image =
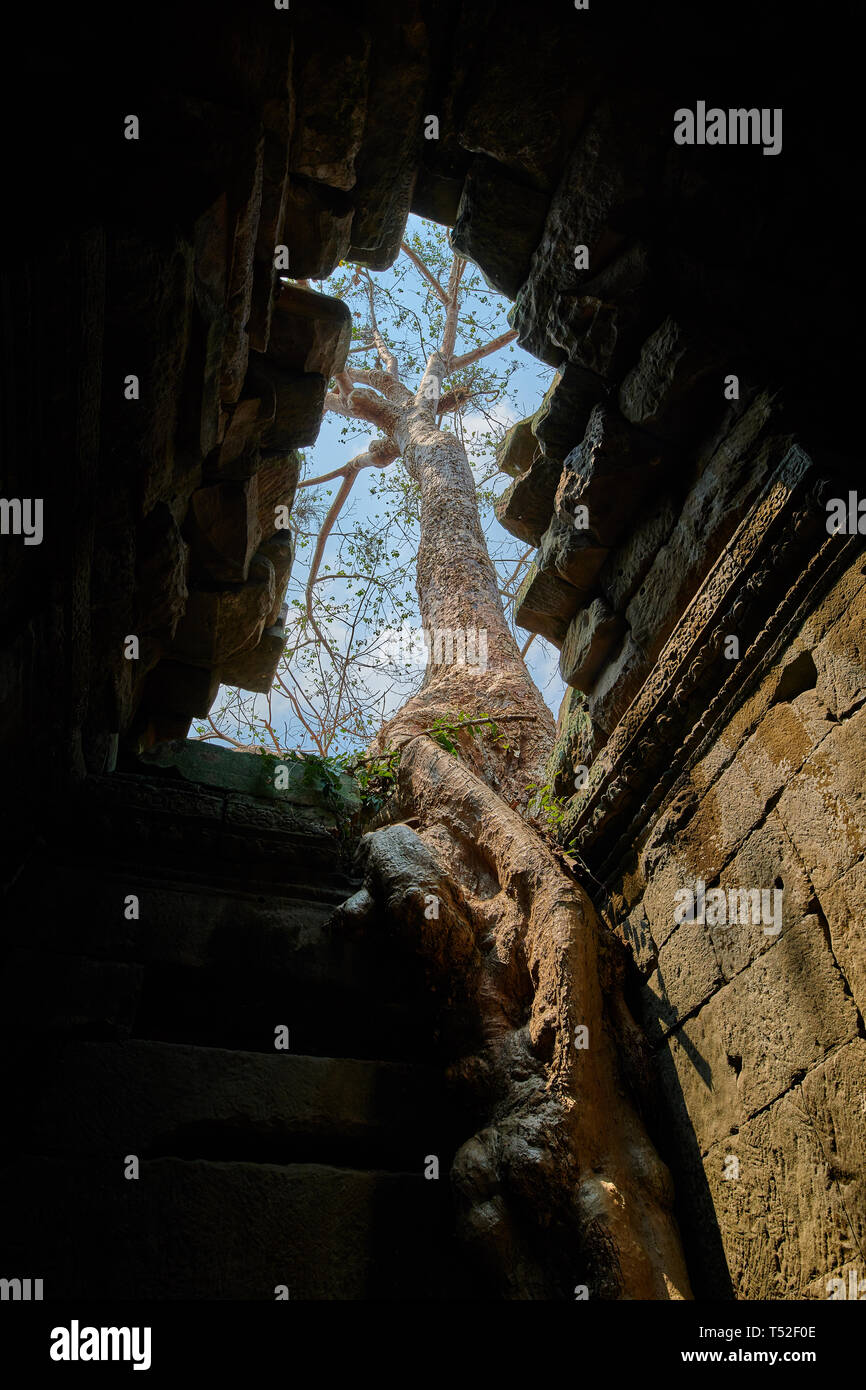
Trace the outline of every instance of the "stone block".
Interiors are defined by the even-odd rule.
[[[532,255],[543,231],[548,205],[547,196],[522,183],[493,160],[481,155],[474,159],[466,178],[451,239],[454,248],[478,266],[491,288],[513,300],[528,274]],[[503,216],[503,207],[508,207],[508,217]]]
[[[657,962],[642,991],[644,1024],[651,1039],[667,1033],[714,994],[723,980],[708,928],[704,924],[684,922],[675,929],[658,952]]]
[[[496,501],[494,507],[495,514],[502,527],[524,542],[539,546],[551,519],[560,472],[560,464],[542,454],[533,463],[527,472],[518,477],[507,487]]]
[[[171,658],[188,664],[210,667],[221,666],[231,657],[256,645],[276,601],[274,565],[263,556],[256,555],[251,562],[248,583],[218,590],[196,588],[191,591],[184,615],[177,629],[171,651]]]
[[[714,414],[720,417],[725,408],[723,390],[726,359],[718,349],[691,341],[679,324],[669,317],[644,343],[638,364],[628,373],[619,391],[619,406],[623,416],[634,424],[666,440],[682,441],[693,437],[696,431],[704,428],[708,413],[715,406]]]
[[[866,1092],[866,1042],[856,1038],[806,1074],[804,1080],[767,1109],[744,1123],[736,1133],[711,1147],[704,1160],[704,1172],[721,1233],[736,1298],[740,1300],[830,1298],[832,1278],[847,1277],[852,1249],[866,1241],[866,1127],[863,1123],[862,1097]]]
[[[836,726],[806,760],[797,774],[787,783],[777,803],[777,813],[819,893],[866,854],[866,708],[861,708],[845,722]]]
[[[586,692],[591,689],[599,672],[624,631],[624,623],[621,617],[611,612],[602,598],[596,597],[571,620],[563,642],[560,658],[560,675],[567,684]]]
[[[644,500],[652,489],[657,488],[662,460],[657,448],[607,407],[597,406],[591,412],[583,440],[566,458],[557,491],[555,504],[558,516],[574,522],[578,506],[585,509],[585,530],[596,545],[609,548],[619,543],[634,516],[639,515]]]
[[[828,924],[831,948],[862,1016],[866,1019],[866,936],[863,925],[866,918],[866,861],[861,860],[829,886],[820,888],[819,897],[820,903]]]
[[[309,375],[318,375],[328,380],[343,369],[351,337],[352,316],[348,306],[340,300],[296,285],[286,284],[282,289],[273,310],[267,359],[281,369]]]
[[[262,535],[259,519],[258,484],[255,476],[242,481],[231,481],[199,489],[192,496],[184,527],[185,535],[190,547],[191,576],[194,583],[241,584],[247,580],[251,560],[257,549]]]
[[[754,829],[721,873],[716,885],[727,894],[735,890],[764,890],[782,895],[780,899],[767,899],[775,912],[776,902],[780,904],[780,932],[775,932],[776,920],[758,925],[711,925],[707,927],[726,980],[730,980],[773,944],[787,930],[801,921],[815,905],[813,888],[775,812],[770,812],[765,821]],[[771,925],[772,931],[764,931],[766,925]]]
[[[609,553],[608,548],[600,544],[590,530],[577,527],[570,516],[554,514],[541,539],[539,551],[540,568],[548,572],[555,573],[571,584],[583,594],[588,596]]]
[[[532,431],[532,416],[512,425],[496,448],[496,461],[498,470],[516,479],[527,472],[537,457],[541,455],[541,449]]]
[[[570,618],[582,599],[580,592],[553,573],[539,569],[533,560],[515,598],[514,611],[515,622],[525,630],[538,633],[558,647],[562,644],[567,630]]]
[[[283,242],[289,249],[289,272],[293,277],[318,280],[329,276],[348,255],[354,210],[350,195],[335,188],[290,174],[288,181]]]

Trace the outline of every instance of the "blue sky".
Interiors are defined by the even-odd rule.
[[[464,414],[463,428],[469,436],[488,429],[488,420],[504,427],[536,410],[554,373],[514,344],[488,359],[498,370],[507,357],[512,370],[506,393],[484,401],[487,418],[472,409]],[[387,472],[371,468],[361,471],[339,525],[343,544],[336,534],[329,539],[322,562],[335,571],[346,566],[346,549],[355,526],[370,532],[384,529],[389,490],[399,481],[391,475],[402,468],[398,460]],[[327,413],[315,445],[305,450],[304,477],[317,477],[343,465],[377,433],[372,427]],[[527,667],[555,715],[565,689],[558,673],[558,651],[536,636],[526,656]],[[399,303],[408,309],[411,335],[415,309],[421,322],[424,295],[418,275],[401,256],[393,268],[376,278],[386,281],[392,292],[398,284]],[[285,696],[275,690],[271,700],[271,721],[283,747],[310,750],[313,744]],[[390,532],[387,554],[399,553],[392,563],[405,571],[403,593],[411,596],[411,609],[401,626],[421,628],[414,593],[414,549],[412,537]],[[507,574],[527,548],[508,534],[488,509],[484,518],[490,553]],[[287,598],[290,604],[302,602],[311,551],[309,544],[296,555]],[[495,328],[484,339],[505,331],[510,301],[485,288],[487,323],[495,317]],[[397,685],[388,698],[383,694],[385,718],[398,708],[419,678],[417,671],[406,685]],[[216,718],[229,693],[222,687],[212,714],[231,737],[250,742],[230,716]],[[298,493],[305,502],[314,496],[321,509],[327,507],[340,480]],[[352,593],[352,583],[337,581],[323,590],[339,600]],[[511,480],[497,473],[488,485],[498,496]],[[424,223],[412,217],[406,231],[425,230]],[[351,740],[342,740],[330,751],[343,751],[353,746]],[[457,352],[473,347],[471,339],[458,340]],[[254,709],[266,710],[267,697],[257,696]],[[517,628],[517,641],[522,645],[528,634]],[[327,630],[339,642],[336,625]],[[328,282],[312,286],[327,292]],[[377,676],[366,673],[376,689]],[[407,352],[413,350],[411,337],[407,339]]]

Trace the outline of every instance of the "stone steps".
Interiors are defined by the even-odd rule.
[[[143,877],[139,869],[102,871],[96,861],[72,865],[43,863],[33,878],[38,885],[8,918],[2,941],[9,953],[4,985],[0,985],[0,1031],[70,1030],[81,1036],[133,1036],[271,1052],[277,1024],[290,1028],[292,1049],[313,1054],[403,1059],[430,1055],[436,1033],[418,962],[395,957],[385,941],[355,938],[331,921],[336,903],[274,893],[268,884],[257,893],[235,886],[231,892],[194,882]],[[53,950],[59,905],[68,924],[63,936],[64,953]],[[138,919],[127,920],[124,905],[129,892],[138,897]]]
[[[7,1267],[40,1271],[47,1299],[80,1297],[83,1288],[87,1299],[275,1300],[278,1286],[286,1286],[290,1300],[404,1300],[452,1298],[464,1282],[446,1233],[450,1222],[447,1185],[412,1174],[349,1169],[313,1164],[285,1165],[162,1158],[141,1162],[137,1180],[123,1178],[123,1154],[113,1159],[36,1159],[5,1168],[0,1206]]]
[[[134,1152],[141,1160],[169,1156],[207,1160],[243,1159],[287,1164],[315,1163],[421,1172],[426,1154],[441,1152],[452,1136],[444,1134],[444,1087],[440,1071],[402,1064],[280,1053],[269,1055],[131,1039],[123,1042],[66,1041],[38,1052],[18,1042],[6,1051],[12,1080],[6,1096],[22,1117],[32,1154],[114,1156]]]
[[[454,1243],[448,1174],[453,1153],[467,1131],[448,1098],[431,996],[418,961],[399,952],[384,930],[349,931],[334,920],[334,908],[357,888],[346,856],[326,829],[298,826],[292,809],[170,780],[126,775],[88,783],[59,851],[45,850],[10,896],[1,931],[0,1027],[6,1061],[7,1130],[0,1181],[0,1237],[3,1269],[33,1271],[45,1281],[46,1297],[273,1299],[278,1284],[303,1299],[477,1298]],[[439,1159],[439,1181],[423,1176],[429,1155]],[[288,1051],[275,1047],[275,1028],[288,1028]],[[130,1154],[139,1162],[138,1178],[123,1175]],[[128,895],[137,897],[138,917],[126,917]]]

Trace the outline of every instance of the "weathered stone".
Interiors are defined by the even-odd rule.
[[[543,230],[548,200],[536,191],[519,183],[493,160],[480,156],[473,161],[465,182],[451,239],[454,248],[478,266],[490,286],[496,291],[513,299],[528,274],[531,256]],[[502,207],[508,205],[511,215],[506,222],[502,216]]]
[[[296,92],[296,122],[290,148],[289,167],[292,172],[338,189],[351,190],[356,184],[356,163],[363,139],[366,112],[370,35],[359,25],[347,21],[330,33],[326,46],[310,46],[302,63],[298,54],[298,82]],[[317,22],[325,23],[322,15]]]
[[[459,127],[459,142],[469,151],[486,154],[513,171],[518,178],[544,190],[551,189],[561,169],[568,142],[583,115],[592,90],[594,75],[590,61],[576,61],[569,42],[569,16],[550,14],[537,37],[543,57],[538,67],[527,68],[521,43],[516,43],[512,28],[500,22],[488,23],[484,34],[483,62],[474,64],[468,98]],[[516,105],[513,94],[520,89],[522,102]]]
[[[857,1035],[857,1016],[826,943],[817,918],[813,916],[787,931],[772,948],[756,959],[738,979],[719,990],[696,1016],[686,1021],[670,1037],[671,1055],[689,1118],[703,1152],[791,1087],[803,1073],[824,1060],[833,1049]]]
[[[281,622],[264,628],[258,643],[254,648],[242,653],[222,665],[220,672],[220,683],[243,690],[267,694],[272,688],[287,639],[286,629]]]
[[[223,348],[220,394],[222,404],[231,404],[237,401],[246,375],[249,346],[249,328],[254,272],[254,261],[262,194],[264,135],[260,127],[251,125],[246,135],[252,146],[249,155],[242,159],[238,167],[244,177],[238,177],[228,204],[227,228],[229,249],[225,307],[228,318],[227,332]]]
[[[272,1300],[280,1284],[302,1300],[395,1299],[437,1289],[429,1268],[428,1251],[444,1212],[421,1175],[312,1164],[161,1158],[143,1161],[139,1181],[121,1186],[113,1180],[117,1159],[88,1157],[71,1162],[41,1158],[10,1170],[8,1191],[16,1201],[4,1200],[3,1221],[10,1248],[21,1258],[21,1249],[30,1249],[59,1298],[75,1296],[80,1285],[80,1251],[86,1247],[94,1272],[89,1286],[95,1299]],[[46,1191],[53,1193],[49,1213],[35,1237],[23,1229],[23,1212],[32,1212]],[[376,1259],[377,1237],[383,1217],[398,1234],[389,1261]],[[245,1214],[227,1223],[227,1212]]]
[[[427,168],[422,164],[419,170],[412,196],[411,211],[414,215],[450,228],[456,222],[465,179],[465,173],[455,177],[447,177]]]
[[[228,482],[200,489],[193,495],[185,524],[185,533],[191,549],[191,570],[193,581],[232,584],[243,584],[248,577],[250,562],[257,549],[262,533],[259,520],[258,480],[254,477],[241,482]]]
[[[517,478],[508,486],[496,501],[494,511],[501,525],[513,535],[536,546],[540,545],[542,536],[548,525],[553,505],[560,473],[560,465],[542,454],[531,466],[528,471]]]
[[[778,924],[774,915],[771,922],[759,924],[709,925],[708,929],[725,979],[730,980],[777,941],[782,933],[800,922],[815,904],[812,886],[776,814],[770,811],[765,821],[754,830],[721,873],[717,886],[728,895],[733,891],[758,889],[773,895],[769,900],[774,912],[777,900],[780,908]]]
[[[605,396],[605,385],[597,376],[581,367],[568,363],[555,377],[533,417],[532,429],[548,458],[563,464],[568,454],[581,442],[592,410]]]
[[[272,379],[259,372],[255,383],[260,394],[241,398],[232,410],[228,412],[225,431],[212,472],[223,478],[248,477],[255,469],[258,459],[258,446],[263,432],[273,425],[276,405],[276,391]],[[252,385],[249,370],[245,390]]]
[[[217,696],[220,683],[218,673],[207,668],[188,665],[175,661],[167,660],[160,662],[148,676],[143,697],[143,704],[149,714],[158,716],[173,715],[189,724],[191,717],[206,718]],[[161,727],[166,727],[163,719]]]
[[[142,631],[164,631],[171,638],[184,610],[188,595],[187,582],[189,551],[169,505],[159,502],[141,523],[136,536],[136,581],[139,605],[146,617],[142,626]]]
[[[647,976],[652,973],[658,958],[658,953],[646,915],[639,902],[626,916],[617,923],[616,932],[626,944],[641,974]]]
[[[286,139],[266,130],[264,138],[262,191],[256,240],[249,327],[251,349],[266,353],[268,346],[272,313],[279,286],[275,264],[275,247],[283,244],[288,186],[288,144]]]
[[[284,285],[273,311],[268,352],[268,359],[281,369],[322,376],[328,380],[343,369],[351,337],[351,311],[342,301],[295,285]]]
[[[521,345],[548,361],[551,346],[565,355],[565,344],[575,341],[575,321],[583,316],[575,301],[585,285],[622,251],[629,239],[629,218],[659,173],[668,138],[657,100],[633,83],[628,91],[611,92],[601,99],[584,125],[552,201],[542,237],[533,256],[531,272],[519,296],[514,317]],[[587,247],[588,268],[576,268],[575,247]]]
[[[656,448],[609,408],[599,405],[592,410],[583,440],[566,458],[556,495],[556,510],[558,515],[574,522],[577,507],[587,508],[588,518],[584,529],[596,545],[610,548],[620,540],[630,520],[639,510],[644,499],[657,482],[661,458]]]
[[[639,242],[628,247],[611,263],[582,287],[582,293],[575,298],[568,318],[562,320],[556,336],[557,346],[567,353],[571,363],[607,381],[617,380],[632,360],[647,327],[654,319],[658,293],[647,247]]]
[[[661,546],[667,541],[679,514],[679,507],[671,495],[664,497],[644,519],[639,519],[621,544],[611,551],[598,575],[598,586],[613,611],[621,613],[642,582]]]
[[[642,349],[639,363],[626,377],[619,391],[619,406],[624,418],[666,440],[681,440],[691,438],[697,428],[705,427],[707,416],[721,415],[725,407],[723,388],[726,358],[718,349],[692,343],[674,320],[668,317],[647,340]]]
[[[69,1034],[83,1036],[122,1037],[131,1033],[138,1005],[144,974],[137,964],[93,960],[63,953],[44,953],[21,947],[13,949],[4,967],[2,995],[2,1027],[6,1034]]]
[[[292,450],[308,446],[315,442],[321,426],[323,406],[328,382],[323,376],[278,368],[267,359],[255,358],[256,373],[267,373],[274,390],[274,413],[272,422],[265,424],[260,437],[261,446],[264,451],[286,453]]]
[[[518,422],[509,429],[497,447],[496,459],[498,470],[516,479],[527,472],[541,451],[540,447],[532,431],[532,416]]]
[[[551,572],[539,569],[533,560],[515,598],[514,611],[515,623],[526,630],[537,633],[559,647],[564,640],[571,615],[582,600],[580,592]]]
[[[731,536],[773,469],[782,460],[791,438],[773,431],[780,403],[766,394],[757,398],[709,460],[689,494],[667,543],[661,547],[643,583],[628,605],[626,616],[636,641],[654,658],[727,540]]]
[[[787,783],[777,803],[777,811],[819,894],[837,877],[844,873],[866,853],[866,768],[866,708],[862,707],[856,713],[829,733],[819,748],[808,757],[799,771]]]
[[[829,1298],[835,1288],[831,1281],[842,1275],[847,1296],[851,1246],[866,1240],[866,1194],[862,1175],[866,1166],[861,1100],[866,1088],[866,1043],[856,1038],[808,1073],[802,1083],[708,1150],[704,1165],[705,1178],[720,1229],[735,1294],[739,1300]]]
[[[442,1086],[436,1074],[411,1065],[346,1058],[264,1054],[136,1039],[123,1043],[66,1042],[36,1071],[41,1085],[30,1111],[35,1146],[78,1154],[113,1154],[134,1134],[141,1151],[152,1153],[172,1146],[185,1153],[192,1133],[221,1132],[227,1140],[240,1135],[249,1144],[296,1147],[315,1144],[362,1158],[387,1146],[409,1160],[412,1142],[419,1143],[424,1113],[434,1113]],[[400,1125],[405,1122],[407,1133],[401,1137]]]
[[[204,408],[198,394],[192,421],[187,418],[183,390],[187,353],[196,358],[196,318],[193,255],[190,245],[174,234],[160,241],[129,232],[113,234],[105,253],[103,292],[107,298],[104,328],[104,350],[107,360],[128,363],[120,377],[133,370],[139,379],[140,399],[135,403],[125,400],[122,389],[106,393],[102,408],[102,447],[106,451],[107,473],[115,490],[133,473],[140,512],[144,516],[160,501],[165,501],[186,482],[181,469],[194,475],[200,471],[200,457],[186,455],[182,436],[188,432],[194,449],[199,444],[199,429],[206,436],[212,422],[204,419]],[[221,343],[215,342],[216,361],[194,363],[211,376],[215,411]]]
[[[630,633],[626,632],[623,642],[612,654],[608,663],[601,668],[590,695],[589,705],[593,720],[610,735],[650,674],[651,666],[642,650],[634,641]]]
[[[740,748],[740,759],[756,790],[767,801],[777,796],[799,770],[813,749],[813,742],[795,704],[785,702],[770,707],[755,731]]]
[[[848,603],[843,614],[811,652],[817,675],[816,695],[838,719],[845,717],[862,701],[866,692],[866,645],[863,640],[866,627],[866,585],[862,571],[855,571],[848,576]]]
[[[294,558],[294,538],[291,530],[279,530],[267,541],[261,543],[260,553],[271,562],[274,568],[275,598],[274,605],[266,620],[266,630],[280,621],[285,593]]]
[[[236,751],[214,744],[185,740],[163,746],[148,757],[148,764],[166,768],[175,768],[182,777],[196,783],[242,793],[271,802],[290,802],[313,805],[321,803],[322,793],[314,775],[315,767],[305,767],[303,761],[256,754],[239,757]],[[339,773],[337,795],[349,805],[357,806],[359,798],[353,778]],[[271,823],[271,806],[262,808],[264,823]],[[284,771],[279,783],[274,772],[279,765]],[[278,820],[275,828],[285,830]]]
[[[569,688],[563,697],[558,714],[556,739],[546,766],[546,779],[552,783],[557,796],[571,796],[585,781],[586,771],[595,757],[603,738],[591,718],[583,692]]]
[[[184,616],[177,628],[171,651],[172,658],[189,664],[210,667],[222,665],[231,657],[256,645],[275,602],[275,578],[273,564],[263,557],[254,556],[249,569],[249,579],[244,585],[219,590],[191,589]]]
[[[296,278],[321,279],[331,274],[340,261],[348,257],[354,208],[348,195],[332,188],[290,175],[288,182],[284,229],[285,244],[289,252],[289,273]]]
[[[650,1037],[658,1037],[668,1032],[709,998],[723,981],[709,931],[704,924],[684,922],[676,928],[658,952],[656,967],[649,977],[642,991],[644,1022]]]
[[[562,647],[560,658],[560,674],[566,683],[585,692],[590,690],[599,672],[624,630],[624,621],[609,609],[603,599],[596,597],[571,620]]]
[[[866,862],[861,860],[828,887],[822,888],[819,894],[820,904],[828,923],[831,948],[861,1014],[866,1018],[866,944],[862,924],[862,906],[866,892]]]
[[[285,507],[289,513],[293,504],[300,472],[300,457],[295,451],[276,457],[266,456],[257,474],[259,522],[263,536],[270,539],[278,522],[285,519],[282,514],[277,515],[277,509]],[[270,553],[263,548],[263,553]]]
[[[608,548],[599,544],[589,529],[577,528],[571,518],[554,514],[541,539],[539,551],[539,565],[547,572],[556,573],[583,593],[588,593],[594,587],[597,576],[609,553]]]
[[[409,211],[416,174],[418,147],[424,112],[424,94],[430,71],[430,42],[418,0],[408,0],[397,14],[392,13],[380,32],[371,54],[367,113],[363,145],[357,161],[358,178],[349,258],[379,271],[391,265],[398,253]]]

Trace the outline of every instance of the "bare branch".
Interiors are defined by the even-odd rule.
[[[362,387],[355,387],[347,401],[350,413],[354,418],[361,419],[373,424],[385,434],[389,436],[393,435],[399,423],[399,414],[387,400],[373,391]]]
[[[335,413],[347,418],[354,418],[347,404],[347,398],[335,392],[330,392],[326,394],[323,406],[323,413],[330,412]]]
[[[369,271],[365,271],[370,318],[371,331],[378,354],[388,373],[394,380],[399,380],[399,366],[396,358],[383,339],[378,327],[375,311],[373,282]]]
[[[307,617],[313,629],[334,662],[338,664],[340,659],[334,651],[318,624],[313,611],[313,588],[323,556],[326,542],[358,475],[358,470],[350,466],[345,469],[341,485],[324,521],[318,537],[314,554],[310,567],[305,594]]]
[[[417,254],[407,243],[403,242],[400,247],[431,286],[443,304],[447,307],[448,303],[448,297],[439,282]]]
[[[441,350],[441,354],[447,371],[451,371],[450,365],[453,357],[456,339],[459,305],[459,290],[462,259],[455,253],[452,259],[448,283],[446,315]]]
[[[512,329],[485,344],[454,359],[450,365],[450,373],[455,372],[493,353],[517,338],[517,329]]]
[[[378,369],[368,369],[351,367],[344,374],[349,380],[371,386],[377,390],[389,400],[404,404],[412,400],[412,394],[406,386],[396,378],[389,374]]]

